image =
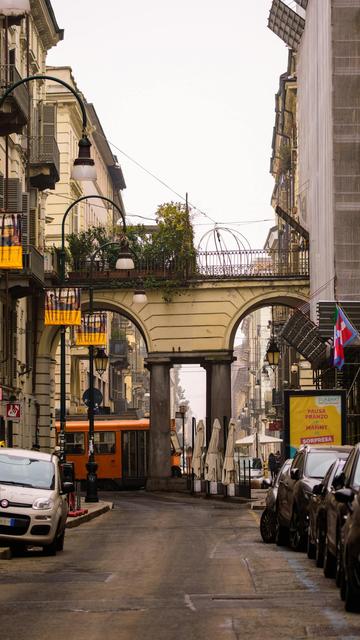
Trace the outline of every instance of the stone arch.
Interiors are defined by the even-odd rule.
[[[242,320],[252,312],[260,308],[268,306],[281,305],[295,308],[308,302],[308,297],[300,292],[295,293],[284,291],[275,290],[268,292],[263,292],[257,296],[253,297],[244,304],[233,318],[227,330],[226,339],[227,349],[233,349],[236,332]]]

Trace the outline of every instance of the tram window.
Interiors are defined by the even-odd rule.
[[[66,453],[73,454],[85,454],[85,433],[81,432],[67,432],[65,435],[65,449]]]
[[[115,453],[115,432],[107,432],[95,432],[94,437],[94,446],[95,454],[108,454]]]

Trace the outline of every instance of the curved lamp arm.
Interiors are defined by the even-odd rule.
[[[51,80],[56,82],[62,85],[68,89],[72,93],[76,99],[80,107],[82,114],[82,125],[83,133],[85,133],[87,128],[87,116],[84,104],[77,92],[66,82],[58,78],[51,76],[39,74],[39,75],[30,76],[26,78],[21,79],[9,87],[0,98],[0,109],[6,99],[17,87],[21,85],[29,82],[33,80]]]
[[[98,195],[85,195],[72,202],[66,210],[63,217],[62,221],[61,236],[61,279],[64,280],[65,274],[65,262],[64,258],[65,244],[65,223],[68,215],[73,208],[75,206],[80,202],[89,199],[99,199],[108,202],[113,205],[120,215],[123,225],[123,231],[126,235],[126,224],[125,217],[123,213],[117,204],[112,200],[104,196]],[[101,249],[102,247],[98,248]]]

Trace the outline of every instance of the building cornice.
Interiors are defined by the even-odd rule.
[[[36,26],[36,28],[42,41],[44,47],[47,51],[54,46],[60,41],[63,40],[64,34],[64,30],[59,28],[55,16],[50,0],[31,0],[31,15]]]

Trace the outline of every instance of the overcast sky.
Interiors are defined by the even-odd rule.
[[[279,75],[287,69],[287,51],[285,46],[266,26],[272,0],[102,0],[51,0],[59,26],[65,29],[64,41],[49,52],[49,64],[71,66],[79,88],[94,105],[109,141],[122,151],[112,148],[122,166],[127,186],[123,195],[127,213],[153,218],[158,204],[180,198],[131,162],[121,151],[127,154],[184,197],[187,190],[190,202],[212,219],[244,234],[255,249],[262,247],[273,218],[270,200],[274,182],[269,173],[272,132],[274,124],[274,96],[279,84]],[[197,240],[214,224],[198,212],[194,220]],[[198,397],[192,400],[194,412],[200,417],[203,411],[203,390],[198,388]],[[182,384],[190,389],[191,374]]]

